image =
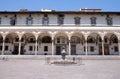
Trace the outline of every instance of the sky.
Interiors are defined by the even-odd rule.
[[[80,10],[82,8],[97,9],[102,9],[104,11],[120,11],[120,0],[0,0],[0,11],[19,11],[21,9],[27,9],[33,11],[38,11],[42,9],[46,9],[59,10]]]

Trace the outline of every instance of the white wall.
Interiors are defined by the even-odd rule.
[[[96,18],[97,24],[97,26],[106,26],[107,25],[106,22],[106,15],[104,14],[93,14],[95,15],[91,14],[65,14],[64,17],[64,25],[75,25],[74,22],[74,17],[80,17],[81,18],[80,22],[81,20],[81,24],[79,25],[84,25],[91,26],[90,22],[90,18],[92,17],[96,17],[97,19]],[[43,14],[39,14],[37,13],[35,14],[31,14],[31,15],[33,18],[33,25],[42,25],[42,22]],[[28,15],[30,14],[17,14],[17,25],[26,25],[26,17],[30,16]],[[2,24],[0,25],[10,25],[10,18],[14,16],[13,14],[4,14],[0,15],[0,16],[2,19]],[[58,15],[56,14],[48,14],[49,20],[49,25],[57,25],[57,19]],[[113,18],[113,26],[120,26],[120,17],[117,15],[114,14],[109,16]]]

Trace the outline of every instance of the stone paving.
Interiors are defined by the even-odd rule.
[[[82,63],[75,65],[53,65],[45,63],[45,61],[44,60],[40,60],[24,59],[11,59],[7,60],[0,60],[0,79],[120,79],[120,60],[82,60]]]

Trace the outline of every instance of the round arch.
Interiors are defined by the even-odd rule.
[[[65,49],[65,51],[68,52],[68,38],[69,40],[67,33],[63,32],[58,32],[55,34],[54,41],[55,47],[56,53],[55,51],[56,55],[61,55],[61,52],[64,47]]]
[[[91,32],[88,36],[87,38],[88,48],[88,55],[102,55],[102,39],[100,35],[101,34],[99,34],[95,32]]]
[[[84,33],[77,32],[73,32],[71,36],[71,47],[70,52],[71,50],[71,55],[85,55],[85,50],[84,52],[85,45],[84,47],[85,42],[85,38],[83,34]],[[78,51],[78,49],[79,49],[79,50]]]
[[[48,32],[43,32],[39,34],[38,39],[38,43],[40,43],[44,42],[45,44],[45,40],[47,44],[47,42],[51,43],[52,39],[51,41],[52,37],[52,35]]]
[[[85,40],[85,38],[83,34],[78,32],[74,32],[71,36],[71,42],[72,44],[72,39],[74,43],[76,39],[76,44],[78,40],[78,43],[82,43],[83,44]]]
[[[102,40],[100,34],[96,33],[97,32],[93,32],[89,34],[87,38],[87,42],[90,43],[95,43],[103,41]]]
[[[21,54],[24,55],[34,55],[35,53],[35,41],[36,43],[35,35],[33,33],[29,32],[26,32],[28,33],[24,33],[22,36],[21,41],[22,45],[21,43]]]
[[[106,33],[106,35],[104,37],[104,44],[105,42],[104,47],[104,54],[107,55],[118,55],[119,54],[118,47],[118,38],[116,34],[114,33]]]
[[[57,32],[54,37],[54,38],[58,37],[62,37],[60,36],[67,38],[68,40],[68,36],[67,33],[63,32]]]
[[[4,54],[6,55],[9,55],[14,54],[12,55],[17,55],[19,50],[19,37],[17,33],[13,32],[9,33],[8,33],[5,38],[5,49],[4,52],[5,50]]]

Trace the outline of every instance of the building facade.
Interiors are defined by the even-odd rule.
[[[46,55],[44,54],[51,55],[61,55],[61,52],[64,47],[67,55],[119,55],[120,53],[120,12],[105,12],[100,10],[102,9],[82,9],[79,11],[60,11],[50,10],[44,9],[40,11],[29,11],[26,9],[22,9],[19,11],[0,11],[0,55]]]

